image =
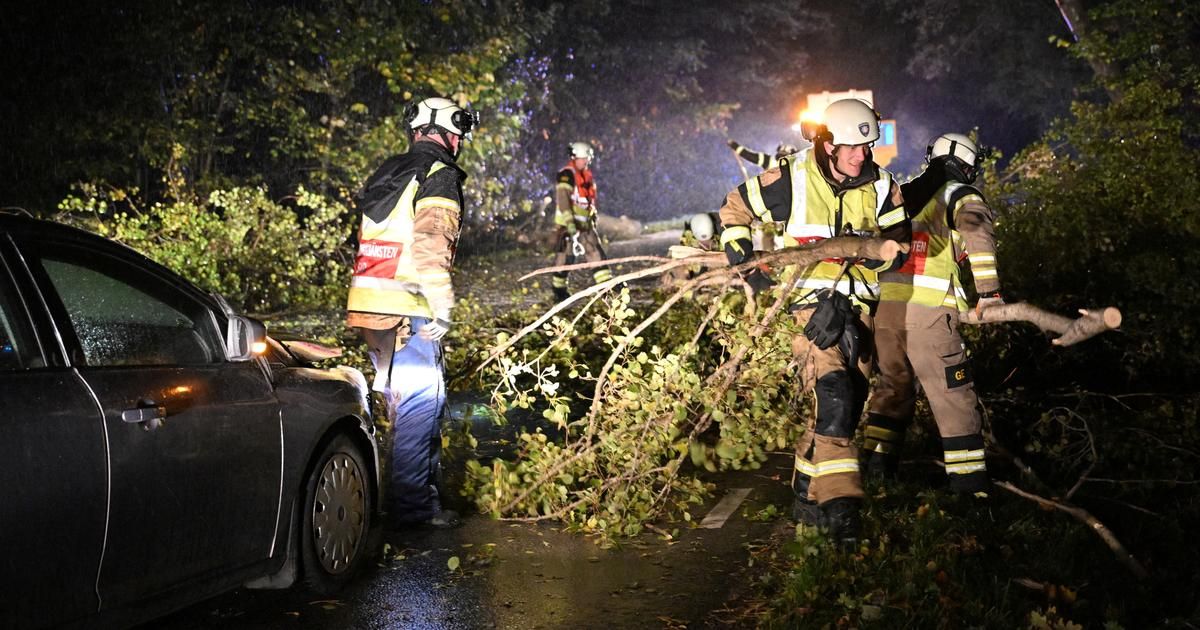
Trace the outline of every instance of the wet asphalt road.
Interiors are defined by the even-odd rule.
[[[770,504],[786,509],[791,494],[782,480],[789,474],[789,458],[780,454],[759,471],[729,472],[708,477],[719,485],[716,497],[693,511],[693,524],[701,521],[726,493],[749,488],[746,498],[719,528],[707,529],[681,524],[678,538],[668,541],[657,535],[645,535],[623,543],[619,548],[603,549],[584,536],[563,532],[553,525],[503,522],[479,515],[467,515],[461,527],[451,530],[415,530],[384,533],[385,557],[336,599],[318,598],[299,589],[284,591],[237,591],[191,607],[146,626],[179,630],[202,628],[406,628],[436,629],[483,628],[687,628],[728,626],[729,617],[721,613],[757,576],[751,561],[753,548],[792,525],[785,519],[760,521],[747,518]],[[458,558],[458,569],[449,569],[450,558]]]

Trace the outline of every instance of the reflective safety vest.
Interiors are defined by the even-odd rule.
[[[570,198],[572,209],[571,216],[561,211],[556,212],[555,223],[559,225],[567,225],[572,218],[579,224],[589,224],[595,212],[597,193],[591,168],[580,170],[575,168],[573,160],[562,170],[571,171],[573,175],[574,183],[570,193]],[[561,181],[558,185],[565,186]]]
[[[958,231],[951,228],[948,213],[953,211],[950,205],[975,190],[955,181],[944,185],[911,220],[913,233],[910,251],[904,264],[897,270],[880,274],[881,301],[910,303],[930,307],[947,307],[964,313],[968,307],[965,293],[960,280],[960,264],[965,256],[965,241]]]
[[[413,262],[414,222],[416,212],[415,201],[421,178],[413,177],[407,184],[391,212],[380,222],[376,222],[364,213],[359,231],[359,244],[349,293],[347,310],[352,311],[433,318],[433,314],[425,297],[421,292],[421,277]],[[425,175],[425,179],[449,165],[435,160]]]
[[[810,149],[780,159],[780,172],[792,182],[791,208],[783,239],[785,248],[814,242],[839,235],[841,226],[849,225],[854,232],[877,235],[883,230],[903,221],[906,217],[902,206],[880,215],[890,195],[893,180],[890,173],[880,167],[878,179],[871,183],[836,194],[822,174]],[[832,287],[841,270],[842,258],[821,260],[804,268],[784,270],[785,286],[795,281],[800,303],[812,301],[815,290]],[[878,273],[859,265],[855,265],[836,283],[836,290],[863,302],[876,302],[879,298]],[[752,211],[765,223],[773,220],[763,200],[758,177],[746,181],[747,197]]]

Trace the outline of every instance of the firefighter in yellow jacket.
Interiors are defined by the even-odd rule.
[[[556,250],[555,266],[566,265],[568,253],[578,258],[583,257],[589,262],[598,262],[606,259],[595,225],[597,218],[597,189],[590,165],[594,158],[594,149],[587,142],[574,142],[569,145],[569,159],[567,165],[557,173],[555,189],[556,212],[555,216],[556,232],[555,238]],[[555,299],[561,301],[569,297],[568,284],[568,272],[557,272],[551,280]],[[593,272],[593,282],[600,283],[611,279],[613,272],[607,267],[600,267]]]
[[[403,116],[411,146],[407,153],[390,158],[368,179],[356,201],[362,214],[354,270],[349,293],[347,323],[363,336],[376,371],[373,389],[383,393],[392,427],[389,516],[393,524],[418,523],[439,527],[456,526],[457,515],[442,507],[435,481],[439,464],[441,417],[445,401],[441,341],[450,328],[454,296],[450,273],[459,234],[465,172],[455,163],[462,145],[479,119],[446,98],[429,98],[407,106]]]
[[[962,134],[950,133],[938,137],[927,147],[927,168],[919,177],[901,187],[912,223],[913,241],[908,258],[900,269],[880,275],[881,300],[876,319],[876,343],[879,377],[869,411],[864,446],[869,470],[886,477],[895,473],[904,432],[913,417],[917,382],[927,397],[942,439],[945,467],[951,490],[967,494],[986,493],[989,485],[984,458],[984,443],[971,368],[962,338],[957,331],[960,313],[968,307],[960,275],[960,265],[965,259],[970,265],[978,298],[975,308],[980,311],[1002,302],[996,264],[992,212],[980,191],[972,186],[980,168],[977,144]]]
[[[816,417],[807,419],[807,429],[797,445],[792,484],[796,497],[792,508],[795,519],[826,526],[835,540],[850,542],[857,539],[863,494],[857,449],[852,442],[866,396],[872,356],[871,315],[877,296],[877,272],[886,267],[882,261],[852,261],[826,260],[801,268],[783,270],[782,286],[792,291],[794,317],[805,333],[794,338],[792,350],[799,360],[802,384],[816,396]],[[889,173],[872,163],[871,145],[879,136],[878,115],[869,105],[853,98],[830,103],[824,114],[824,124],[813,139],[813,148],[781,159],[779,166],[745,182],[729,193],[719,214],[724,228],[721,241],[731,266],[745,262],[752,255],[751,224],[754,220],[786,223],[785,246],[792,247],[836,236],[873,235],[908,243],[909,229],[899,188]],[[756,292],[770,287],[774,281],[757,267],[743,277]]]

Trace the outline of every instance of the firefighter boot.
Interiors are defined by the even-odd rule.
[[[570,297],[570,293],[566,287],[562,287],[554,286],[553,289],[553,297],[556,302],[560,302],[564,301]]]
[[[894,481],[898,477],[899,461],[899,456],[893,453],[868,452],[862,465],[864,477],[870,480],[882,482]]]
[[[823,514],[824,525],[827,529],[831,540],[837,545],[844,548],[857,544],[861,522],[861,499],[846,497],[839,497],[828,501],[819,505]]]

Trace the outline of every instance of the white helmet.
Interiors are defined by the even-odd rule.
[[[979,156],[977,145],[965,135],[956,133],[947,133],[939,136],[928,145],[926,155],[926,162],[941,156],[952,156],[960,160],[967,165],[975,165]]]
[[[955,179],[965,183],[973,183],[979,174],[981,159],[980,152],[975,142],[965,135],[956,133],[946,133],[936,138],[927,146],[926,157],[926,162],[931,164],[935,161],[943,161],[946,172]]]
[[[691,217],[689,225],[694,237],[701,241],[710,240],[713,236],[716,228],[710,215],[706,213],[698,213]]]
[[[875,142],[880,136],[878,115],[871,106],[859,99],[842,99],[833,102],[824,110],[823,119],[827,139],[835,145],[860,145]]]
[[[593,148],[589,143],[580,141],[581,142],[573,142],[568,145],[570,158],[580,158],[589,160],[593,160],[595,153]]]
[[[471,132],[477,125],[479,120],[478,113],[466,111],[450,100],[442,97],[432,97],[408,106],[404,113],[404,120],[410,134],[415,132],[430,133],[436,130],[446,133],[452,133],[470,139]]]

